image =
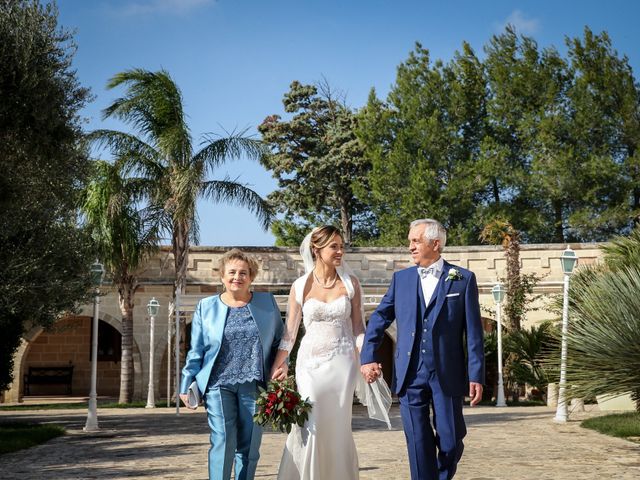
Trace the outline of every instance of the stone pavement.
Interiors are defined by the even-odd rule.
[[[0,456],[0,478],[25,480],[36,479],[207,479],[206,458],[208,446],[208,429],[202,407],[196,412],[184,411],[178,418],[173,410],[163,408],[152,411],[143,409],[99,409],[100,432],[92,434],[82,432],[86,417],[85,410],[67,410],[0,412],[0,421],[32,420],[64,424],[68,430],[68,434],[27,450]],[[455,480],[585,480],[606,479],[635,480],[640,478],[640,444],[606,436],[579,427],[579,420],[598,413],[582,413],[563,426],[552,422],[554,411],[545,407],[515,407],[509,408],[478,407],[465,409],[468,428],[465,452]],[[362,408],[354,406],[354,436],[359,454],[361,479],[408,479],[409,475],[403,434],[397,405],[392,408],[393,429],[389,432],[383,424],[367,419]],[[285,438],[284,434],[265,432],[256,479],[275,479]]]

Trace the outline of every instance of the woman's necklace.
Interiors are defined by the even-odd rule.
[[[225,292],[222,294],[226,297],[222,301],[230,307],[235,308],[240,308],[245,306],[249,303],[250,303],[252,297],[251,294],[247,300],[238,299],[234,298],[230,295],[224,295],[229,292]]]
[[[332,282],[328,285],[321,283],[314,270],[312,273],[314,280],[315,283],[319,286],[326,289],[330,289],[334,286],[336,282],[338,277],[337,272]]]

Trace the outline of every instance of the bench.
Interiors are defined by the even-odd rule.
[[[51,367],[29,367],[28,373],[24,375],[24,395],[30,395],[30,385],[41,384],[61,384],[67,386],[67,394],[72,395],[72,384],[73,366],[55,366]]]

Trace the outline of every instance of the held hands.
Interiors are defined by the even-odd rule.
[[[382,374],[382,365],[376,362],[372,362],[374,363],[363,364],[360,369],[363,376],[367,383],[372,383],[376,381]]]
[[[279,366],[274,365],[272,368],[271,375],[271,379],[280,381],[284,380],[287,376],[288,372],[288,365],[284,362]]]
[[[473,382],[469,382],[469,388],[470,406],[474,406],[479,403],[482,398],[483,389],[483,385],[479,383]]]

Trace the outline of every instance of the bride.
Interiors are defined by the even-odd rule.
[[[306,273],[292,284],[289,297],[287,323],[272,370],[272,378],[283,380],[288,373],[287,358],[294,345],[301,319],[304,318],[305,334],[301,341],[296,360],[296,380],[299,392],[303,398],[308,397],[313,406],[308,419],[303,428],[294,425],[287,439],[278,474],[279,480],[313,480],[334,479],[347,480],[359,478],[358,459],[351,428],[353,395],[355,390],[362,403],[368,405],[370,417],[389,422],[388,412],[391,401],[389,389],[382,379],[369,386],[359,374],[359,351],[364,334],[362,294],[358,280],[343,263],[344,243],[340,230],[332,226],[322,226],[314,229],[305,239],[301,247]]]

